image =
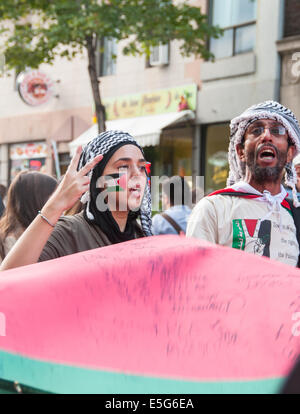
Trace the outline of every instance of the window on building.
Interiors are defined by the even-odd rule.
[[[205,164],[204,172],[205,188],[205,193],[210,193],[216,190],[226,187],[226,183],[228,174],[228,162],[229,130],[229,123],[224,124],[219,124],[209,125],[206,127],[205,140]]]
[[[159,44],[159,45],[152,47],[150,56],[146,58],[146,68],[153,67],[160,67],[168,65],[170,60],[170,49],[169,44]]]
[[[116,74],[116,67],[117,45],[117,40],[109,38],[104,38],[99,40],[97,50],[98,50],[97,55],[97,73],[99,77],[112,75]]]
[[[31,142],[12,144],[10,144],[9,149],[9,176],[10,182],[20,171],[29,170],[34,170],[42,172],[46,172],[46,160],[48,151],[46,141],[40,141],[36,142],[32,140]]]
[[[300,15],[300,4],[299,0],[285,0],[284,5],[284,37],[286,37],[300,35],[300,27],[299,23]]]
[[[224,35],[218,39],[211,38],[209,47],[216,59],[228,57],[254,50],[256,34],[256,8],[257,4],[256,0],[212,0],[210,3],[210,19],[212,25],[217,25],[224,29]]]

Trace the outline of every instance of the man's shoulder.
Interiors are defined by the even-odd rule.
[[[221,209],[222,203],[221,196],[217,195],[212,195],[211,197],[209,196],[205,196],[200,200],[198,202],[194,207],[189,217],[189,220],[194,217],[196,217],[201,216],[206,217],[207,214],[214,214]]]
[[[223,192],[223,190],[219,190],[214,192],[206,194],[196,205],[196,206],[201,205],[205,205],[214,204],[214,203],[222,200],[222,201],[226,200],[230,201],[232,198],[233,197],[228,197],[228,192],[226,191]]]
[[[210,193],[206,195],[207,197],[220,196],[236,197],[249,198],[257,198],[257,194],[256,194],[253,192],[249,192],[239,189],[232,188],[230,187],[225,187],[227,188],[220,189]]]
[[[227,188],[221,189],[207,194],[201,199],[199,203],[205,200],[212,203],[220,200],[231,203],[235,200],[241,199],[246,200],[256,199],[258,195],[251,193],[250,193],[243,191],[238,191],[232,188]]]
[[[206,214],[206,212],[211,212],[214,214],[221,214],[223,215],[225,211],[231,211],[232,207],[236,205],[242,206],[240,204],[241,200],[245,200],[248,205],[248,198],[238,194],[235,191],[233,195],[233,190],[227,191],[228,189],[220,190],[208,194],[203,197],[195,206],[192,211],[192,214]],[[244,205],[244,202],[241,204]]]

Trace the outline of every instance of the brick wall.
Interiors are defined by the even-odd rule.
[[[285,0],[285,10],[284,31],[284,37],[294,36],[300,34],[300,1],[298,0]]]

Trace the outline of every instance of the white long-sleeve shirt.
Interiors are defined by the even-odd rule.
[[[187,232],[187,237],[193,237],[206,240],[214,243],[235,248],[259,255],[268,257],[293,266],[297,265],[299,253],[299,247],[296,236],[296,229],[293,218],[290,212],[279,203],[277,201],[276,208],[270,208],[270,202],[261,198],[248,199],[243,197],[223,195],[219,194],[205,197],[197,204],[192,212],[188,221]]]

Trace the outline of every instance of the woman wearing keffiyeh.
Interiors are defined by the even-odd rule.
[[[100,134],[94,139],[82,150],[78,148],[61,183],[21,238],[2,264],[1,271],[11,268],[51,259],[91,249],[151,235],[151,201],[150,190],[147,183],[146,161],[142,149],[133,138],[127,133],[119,131],[109,131]],[[73,206],[79,198],[84,205],[83,211],[73,216],[63,216],[64,212]]]

